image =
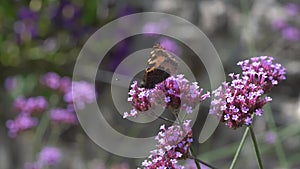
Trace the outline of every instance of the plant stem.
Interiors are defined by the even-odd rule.
[[[272,131],[276,133],[276,137],[275,147],[276,153],[278,157],[281,167],[286,168],[290,168],[288,163],[287,162],[286,156],[284,150],[282,146],[282,142],[281,138],[278,133],[274,118],[272,113],[271,110],[270,106],[267,106],[266,109],[267,110],[266,113],[265,113],[268,120],[267,121],[269,127]]]
[[[201,167],[197,160],[195,159],[197,158],[194,158],[194,161],[197,167],[197,169],[201,169]],[[190,147],[190,151],[193,157],[197,157],[196,156],[195,153],[194,153],[192,145]]]
[[[251,126],[247,127],[250,129],[250,132],[252,140],[256,154],[256,156],[258,161],[259,167],[261,169],[263,169],[263,167],[261,158],[258,146],[256,139],[255,134],[252,127]]]
[[[36,130],[35,144],[34,149],[34,155],[38,152],[41,145],[42,139],[43,136],[47,129],[49,125],[49,114],[46,112],[45,112],[42,117],[40,122]]]
[[[215,167],[201,160],[196,158],[197,157],[191,156],[189,156],[189,159],[193,159],[195,162],[203,164],[208,167],[212,169],[217,169],[217,167]],[[197,164],[196,163],[196,165],[197,165]]]
[[[247,127],[245,131],[241,141],[236,152],[233,160],[230,166],[230,169],[233,169],[237,161],[237,159],[245,142],[247,135],[249,131],[249,127]]]

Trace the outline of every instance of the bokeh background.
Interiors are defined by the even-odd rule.
[[[94,144],[83,131],[79,124],[75,123],[59,124],[51,122],[47,123],[45,117],[51,108],[67,106],[64,96],[61,92],[53,90],[43,83],[43,76],[49,72],[54,72],[63,78],[71,77],[76,59],[83,45],[90,35],[107,23],[117,18],[134,13],[151,11],[168,13],[184,18],[198,27],[207,35],[218,52],[226,73],[240,72],[237,62],[251,57],[265,55],[272,56],[287,69],[287,80],[275,87],[271,93],[273,100],[266,108],[264,116],[256,120],[254,127],[262,153],[263,163],[266,168],[300,168],[300,99],[299,95],[300,71],[300,5],[299,1],[253,0],[156,0],[150,1],[142,0],[138,1],[96,0],[87,1],[81,0],[28,0],[24,1],[16,0],[6,1],[2,0],[0,4],[0,68],[1,72],[0,103],[0,169],[21,169],[38,159],[39,153],[43,146],[56,146],[62,153],[62,158],[59,164],[49,168],[78,169],[93,169],[108,168],[117,169],[136,168],[145,159],[132,159],[120,157],[109,153]],[[151,48],[155,43],[160,42],[169,50],[175,53],[187,63],[195,74],[201,86],[206,90],[210,90],[208,79],[201,62],[195,62],[190,59],[193,55],[189,48],[174,39],[157,35],[151,36],[139,35],[123,40],[111,49],[99,70],[113,71],[122,59],[138,49]],[[194,143],[199,158],[210,163],[219,168],[228,168],[244,131],[244,127],[233,131],[220,124],[213,136],[203,144]],[[157,130],[149,131],[154,125],[158,130],[158,126],[164,122],[159,120],[150,124],[133,124],[123,119],[119,113],[114,113],[113,103],[107,101],[109,86],[101,78],[96,83],[99,104],[110,111],[105,115],[110,124],[119,131],[134,136],[144,137],[156,135]],[[19,112],[15,108],[15,100],[20,96],[30,97],[43,96],[48,102],[48,108],[34,117],[41,122],[28,130],[20,132],[13,138],[9,133],[8,120],[16,118]],[[237,164],[236,168],[258,168],[251,140],[247,140]],[[193,128],[195,141],[208,112],[209,102],[201,106],[199,119]],[[160,25],[149,23],[144,29],[159,29]],[[191,42],[196,39],[183,30],[182,34],[186,34]],[[83,86],[83,93],[88,93],[88,89]],[[144,45],[139,45],[142,40]]]

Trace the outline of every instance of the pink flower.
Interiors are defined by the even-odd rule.
[[[55,122],[62,123],[73,124],[77,123],[77,117],[75,113],[74,112],[67,109],[57,108],[50,110],[50,119]]]
[[[39,162],[44,165],[49,166],[57,165],[61,160],[62,156],[61,152],[58,148],[52,147],[44,147],[39,154]]]
[[[156,149],[150,152],[151,154],[148,158],[148,159],[143,162],[142,165],[145,169],[169,168],[180,169],[184,167],[178,164],[177,165],[179,159],[186,159],[188,156],[189,149],[192,142],[193,141],[192,136],[192,131],[190,127],[190,121],[185,121],[182,126],[177,126],[179,125],[171,126],[167,130],[163,124],[160,128],[160,131],[156,137],[158,144],[156,145]]]
[[[6,123],[6,125],[9,130],[8,135],[11,137],[16,137],[17,134],[22,131],[28,130],[34,127],[38,124],[38,120],[35,118],[30,117],[29,114],[22,113],[18,115],[15,120],[8,120]]]
[[[218,116],[222,122],[225,122],[228,127],[235,129],[244,125],[252,125],[252,116],[261,116],[263,113],[262,107],[267,103],[273,100],[269,97],[263,95],[270,92],[273,86],[277,85],[280,81],[285,80],[285,69],[281,65],[277,63],[273,63],[274,58],[267,56],[263,56],[259,57],[255,57],[248,60],[242,61],[237,64],[241,67],[243,71],[243,75],[230,73],[229,76],[232,78],[231,82],[224,82],[220,87],[216,89],[213,93],[214,98],[211,103],[212,107],[210,113]]]
[[[139,113],[144,112],[148,110],[156,105],[161,105],[166,108],[173,109],[179,109],[188,113],[191,113],[194,108],[200,103],[209,97],[210,97],[210,93],[203,94],[203,89],[198,86],[197,82],[191,83],[181,75],[177,75],[176,77],[172,76],[168,78],[162,82],[158,84],[152,89],[148,89],[139,87],[136,81],[132,84],[129,92],[129,96],[128,101],[134,106],[130,113],[125,112],[123,118],[130,117],[136,117]]]
[[[48,103],[46,99],[42,96],[26,98],[22,96],[21,96],[17,98],[14,103],[14,107],[17,111],[27,113],[37,113],[45,111],[48,106]]]

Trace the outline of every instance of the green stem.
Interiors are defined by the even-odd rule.
[[[49,119],[49,114],[45,112],[42,117],[40,122],[36,130],[35,142],[34,151],[34,155],[38,152],[41,145],[42,139],[43,136],[47,129],[49,125],[50,120]]]
[[[281,137],[278,134],[277,128],[275,122],[273,115],[270,109],[270,106],[266,107],[267,110],[269,110],[265,113],[268,120],[267,121],[269,127],[276,135],[275,150],[279,160],[281,167],[286,168],[290,168],[287,162],[286,156],[283,148],[282,145]]]
[[[264,169],[263,168],[261,157],[258,146],[256,139],[255,134],[252,127],[251,126],[247,127],[250,128],[250,132],[254,147],[255,151],[259,166],[260,169]]]
[[[193,149],[192,144],[190,147],[190,151],[193,157],[195,157],[196,157],[195,153]],[[197,160],[195,159],[197,158],[194,158],[194,161],[197,167],[197,169],[201,169],[201,167]]]
[[[233,169],[237,161],[237,159],[241,151],[246,139],[247,135],[249,131],[249,127],[247,127],[245,131],[241,141],[236,152],[232,162],[230,166],[230,169]]]
[[[217,169],[217,167],[215,167],[197,158],[193,156],[190,156],[187,158],[192,159],[195,161],[196,165],[198,164],[196,163],[200,163],[203,164],[211,169]]]

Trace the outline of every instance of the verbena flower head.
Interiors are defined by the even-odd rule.
[[[39,162],[44,165],[46,166],[50,166],[57,165],[61,160],[62,156],[61,152],[58,148],[52,147],[44,147],[39,154]]]
[[[9,130],[8,135],[11,137],[16,137],[16,136],[19,132],[24,131],[30,129],[34,127],[38,124],[38,120],[35,118],[30,117],[29,114],[24,113],[20,113],[14,120],[8,120],[6,123],[6,125]]]
[[[139,88],[137,82],[133,82],[131,86],[131,90],[129,92],[130,98],[129,96],[128,101],[134,106],[130,113],[124,112],[124,118],[129,117],[136,117],[140,113],[148,110],[156,105],[161,105],[167,108],[175,109],[179,109],[188,113],[191,113],[194,108],[201,102],[210,97],[209,92],[203,95],[203,89],[198,86],[197,82],[191,83],[181,75],[177,75],[176,77],[172,76],[168,78],[162,82],[158,84],[152,89]]]
[[[17,111],[25,113],[39,113],[45,111],[48,106],[48,103],[46,99],[42,96],[26,98],[22,96],[21,96],[17,98],[14,103],[14,107]]]
[[[284,68],[281,64],[277,63],[273,63],[274,59],[273,57],[269,56],[262,56],[258,57],[254,57],[249,60],[245,60],[238,63],[239,67],[240,65],[243,71],[243,75],[249,77],[248,81],[257,85],[259,85],[265,93],[269,92],[273,86],[286,79],[285,75],[286,73],[286,68]]]
[[[275,85],[276,85],[281,81],[285,79],[285,69],[281,65],[277,63],[273,64],[273,57],[262,56],[260,57],[255,57],[250,60],[246,60],[238,63],[241,67],[243,71],[243,77],[239,74],[235,74],[231,73],[230,76],[232,80],[231,82],[225,82],[218,88],[213,92],[213,99],[211,103],[212,107],[210,113],[218,116],[222,122],[224,122],[230,128],[235,129],[244,125],[251,125],[253,120],[253,116],[261,116],[263,113],[263,106],[272,100],[271,97],[265,96],[271,89]]]
[[[148,159],[143,162],[142,165],[145,169],[169,168],[173,168],[177,169],[182,168],[184,167],[178,164],[177,165],[179,159],[185,159],[189,156],[188,155],[189,148],[193,140],[192,137],[192,131],[190,125],[190,121],[185,121],[182,126],[170,126],[167,130],[163,124],[160,128],[160,131],[156,137],[158,144],[156,145],[156,149],[150,152],[151,154]]]
[[[213,93],[214,98],[212,102],[211,101],[212,108],[210,113],[215,114],[221,119],[221,121],[226,123],[229,128],[236,128],[240,127],[244,125],[251,125],[252,121],[252,116],[255,112],[258,117],[263,113],[262,108],[267,102],[271,101],[271,97],[263,97],[264,91],[258,86],[252,83],[249,83],[247,78],[240,79],[239,74],[230,76],[233,78],[231,83],[226,83],[224,82],[222,86],[215,90]]]
[[[77,123],[77,119],[76,115],[73,110],[59,108],[55,108],[55,109],[50,110],[50,118],[52,121],[60,123],[75,124]]]

